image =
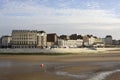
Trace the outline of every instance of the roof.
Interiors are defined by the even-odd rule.
[[[0,37],[2,38],[7,37],[11,37],[13,36],[6,35],[4,36]]]
[[[37,30],[12,30],[12,32],[37,32]]]
[[[40,33],[47,33],[44,31],[37,31]]]
[[[107,35],[106,37],[113,37],[111,35]]]

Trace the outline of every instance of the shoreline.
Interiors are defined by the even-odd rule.
[[[120,80],[120,72],[117,72],[113,73],[107,76],[104,80]]]

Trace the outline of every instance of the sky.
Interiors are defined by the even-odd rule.
[[[106,36],[107,35],[112,35],[114,39],[120,39],[120,35],[119,37],[120,31],[120,0],[0,0],[0,36],[5,35],[11,35],[12,30],[21,30],[25,29],[26,30],[43,30],[47,32],[48,33],[56,33],[59,35],[64,34],[68,35],[77,33],[78,34],[84,35],[88,34],[92,34],[94,35],[102,38]]]

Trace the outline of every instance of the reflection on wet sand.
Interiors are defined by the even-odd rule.
[[[33,61],[31,60],[33,56],[26,56],[26,60],[22,60],[24,59],[19,57],[21,56],[14,56],[20,58],[18,59],[14,59],[13,56],[11,60],[10,55],[7,59],[3,59],[5,58],[0,59],[0,80],[41,80],[39,79],[44,80],[78,80],[107,80],[110,78],[105,78],[108,76],[120,71],[120,64],[119,59],[113,60],[112,59],[107,61],[107,60],[103,61],[103,60],[100,59],[103,57],[99,57],[97,58],[92,60],[93,57],[83,57],[83,58],[86,58],[86,60],[79,60],[79,58],[82,58],[82,57],[74,56],[66,56],[68,57],[59,56],[57,60],[56,58],[50,56],[49,60],[50,59],[52,59],[56,61],[41,60],[42,57],[46,57],[44,56],[39,56],[39,57],[40,58],[35,61],[33,59]],[[72,57],[72,59],[77,59],[74,61],[69,61],[71,62],[63,61],[63,60],[70,59],[68,58]],[[40,64],[44,64],[45,70],[42,70],[44,69],[40,67]],[[62,59],[61,61],[60,59],[61,57]],[[88,61],[91,60],[93,61]],[[105,58],[107,59],[107,57]],[[112,80],[111,78],[110,80]],[[37,57],[38,58],[38,55]],[[77,60],[79,61],[76,61]]]
[[[62,80],[63,79],[65,78],[66,80],[70,78],[72,80],[72,79],[76,79],[77,80],[77,79],[92,80],[101,80],[106,76],[110,74],[115,71],[109,72],[104,72],[109,70],[113,70],[119,67],[117,66],[120,65],[120,62],[77,62],[71,63],[73,62],[69,63],[59,63],[61,64],[50,62],[42,62],[43,63],[46,65],[46,70],[45,72],[41,70],[40,66],[41,62],[37,62],[36,63],[32,62],[33,63],[29,62],[23,62],[11,60],[4,60],[0,61],[0,74],[1,74],[0,76],[1,80],[10,80],[22,77],[21,75],[23,75],[23,79],[27,77],[26,76],[30,78],[31,77],[32,79],[32,74],[34,73],[36,77],[37,78],[41,78],[38,76],[50,76],[52,77],[53,76],[57,78],[53,79],[54,80],[58,78],[58,80],[60,76]],[[93,78],[91,77],[94,76]],[[89,79],[90,78],[92,79]]]

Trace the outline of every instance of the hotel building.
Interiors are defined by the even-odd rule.
[[[47,36],[45,32],[44,31],[30,30],[13,30],[12,33],[12,48],[42,48],[46,47]]]

